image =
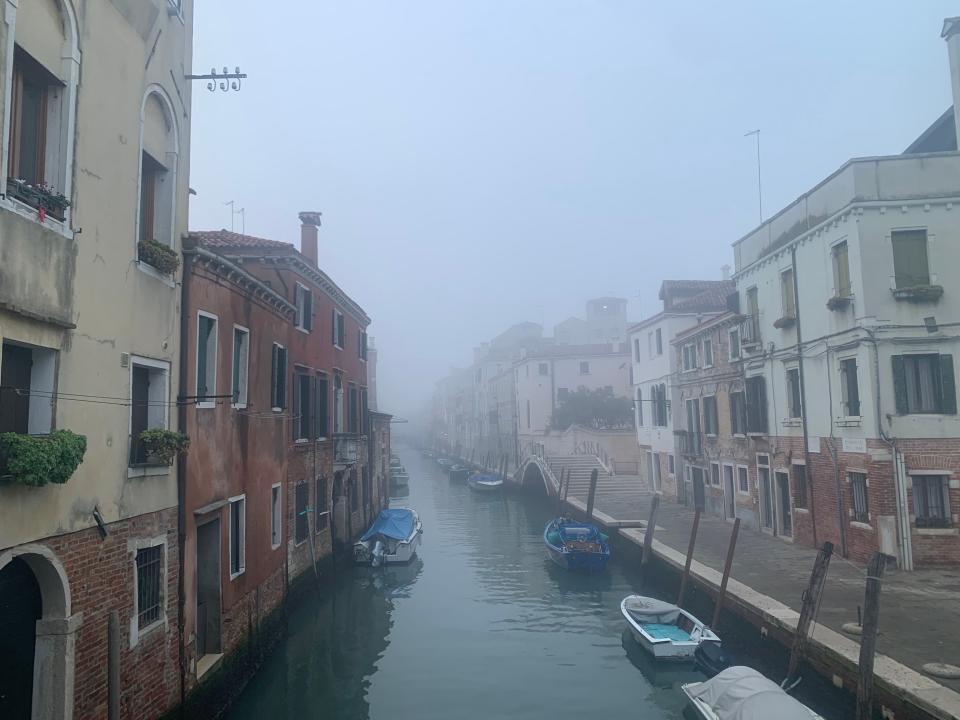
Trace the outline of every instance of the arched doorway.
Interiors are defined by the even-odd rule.
[[[0,571],[0,717],[12,720],[31,720],[31,713],[37,621],[42,617],[42,597],[39,584],[28,564],[19,558],[15,558]]]
[[[0,553],[0,696],[0,717],[18,720],[71,720],[73,711],[74,662],[76,634],[82,622],[82,614],[71,615],[71,598],[66,573],[59,560],[49,547],[38,544],[28,544]],[[20,685],[14,689],[9,689],[14,677]]]

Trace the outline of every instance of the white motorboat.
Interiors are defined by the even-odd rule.
[[[709,680],[680,685],[691,707],[698,717],[704,720],[751,720],[755,718],[769,718],[777,720],[824,720],[821,716],[788,694],[775,683],[751,668],[743,666],[733,666],[722,671]]]
[[[622,600],[621,611],[636,641],[657,659],[675,659],[680,660],[692,658],[699,644],[703,641],[712,641],[719,642],[720,638],[694,616],[676,605],[648,597],[631,594]]]
[[[356,563],[370,565],[374,567],[387,563],[402,563],[410,561],[415,555],[421,540],[422,524],[416,511],[409,508],[389,508],[382,511],[369,529],[354,546],[354,559]]]

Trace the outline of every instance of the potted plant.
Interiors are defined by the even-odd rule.
[[[163,429],[150,429],[140,433],[139,440],[143,445],[146,456],[152,462],[159,464],[170,465],[175,457],[182,452],[186,452],[190,445],[190,438],[185,434],[175,431]]]
[[[827,308],[832,311],[842,310],[849,306],[853,299],[849,295],[843,296],[838,295],[830,298],[826,304]]]
[[[179,255],[171,248],[154,239],[138,242],[138,258],[165,275],[173,275],[179,267],[180,261]]]
[[[82,461],[86,451],[86,437],[67,430],[59,430],[45,436],[35,436],[9,432],[0,434],[0,476],[28,486],[42,486],[48,483],[63,484],[70,478]]]

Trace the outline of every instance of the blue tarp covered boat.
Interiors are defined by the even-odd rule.
[[[476,472],[467,477],[467,483],[472,489],[480,491],[492,491],[499,490],[503,485],[503,479],[499,474],[491,473],[482,473]]]
[[[548,556],[554,563],[566,569],[579,569],[593,571],[604,570],[610,557],[609,539],[595,526],[589,523],[582,523],[564,518],[556,518],[547,524],[544,533],[544,542]]]
[[[356,562],[376,566],[382,563],[406,562],[412,559],[419,544],[422,531],[422,525],[416,512],[409,508],[389,508],[382,511],[373,524],[354,546],[354,558]]]

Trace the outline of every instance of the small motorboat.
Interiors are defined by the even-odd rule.
[[[701,671],[709,677],[713,677],[727,668],[738,664],[734,656],[721,642],[704,641],[699,644],[694,653],[695,664]]]
[[[409,508],[389,508],[381,511],[374,523],[354,545],[354,561],[359,564],[370,565],[374,567],[387,563],[402,563],[410,561],[415,555],[422,535],[422,524],[416,511]]]
[[[396,470],[391,466],[390,475],[390,483],[394,486],[406,487],[409,483],[409,476],[406,470],[402,466]]]
[[[447,458],[439,457],[435,460],[437,464],[446,469],[450,468],[454,463],[454,461]]]
[[[636,641],[657,659],[690,659],[702,641],[720,642],[720,638],[694,616],[676,605],[653,598],[635,595],[625,597],[621,604],[621,611]]]
[[[771,718],[777,720],[824,720],[821,716],[788,694],[775,683],[751,668],[743,666],[734,666],[724,670],[709,680],[680,685],[695,715],[704,720],[748,720],[752,718]]]
[[[465,482],[470,474],[470,468],[464,465],[456,464],[448,469],[449,479],[453,482]]]
[[[566,569],[576,570],[603,571],[610,558],[609,538],[593,524],[577,522],[566,518],[556,518],[546,525],[544,533],[544,542],[548,556],[554,563]]]
[[[491,492],[500,490],[503,486],[503,479],[499,474],[474,472],[467,477],[467,483],[471,489],[483,492]]]

